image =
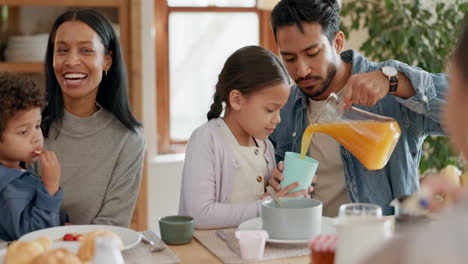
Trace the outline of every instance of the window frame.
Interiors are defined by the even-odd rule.
[[[162,154],[177,153],[184,153],[187,140],[175,140],[171,139],[170,130],[170,89],[169,78],[170,74],[169,69],[169,30],[168,26],[170,13],[175,12],[246,12],[254,12],[258,14],[259,20],[259,35],[260,45],[270,50],[278,55],[278,49],[269,23],[271,11],[265,10],[261,10],[256,7],[219,7],[215,6],[199,7],[173,7],[168,5],[166,0],[155,0],[155,11],[156,37],[155,42],[156,58],[156,105],[157,145],[158,153]]]

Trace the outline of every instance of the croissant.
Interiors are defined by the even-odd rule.
[[[32,241],[15,241],[8,247],[5,259],[5,264],[33,264],[33,261],[36,257],[49,250],[51,246],[51,240],[46,237],[42,237]]]
[[[58,249],[52,250],[44,253],[35,258],[32,264],[82,264],[81,260],[74,254],[72,253],[68,250],[64,248],[60,248]]]

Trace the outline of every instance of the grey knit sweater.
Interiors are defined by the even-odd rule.
[[[138,128],[136,134],[130,131],[110,112],[102,108],[90,117],[80,118],[65,112],[61,130],[57,138],[56,123],[51,127],[48,138],[45,139],[45,148],[55,152],[60,162],[62,175],[60,184],[64,192],[62,210],[69,215],[72,224],[105,224],[123,226],[129,226],[140,185],[145,148],[145,142],[142,130]]]

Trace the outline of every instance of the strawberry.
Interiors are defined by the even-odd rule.
[[[64,235],[63,240],[66,241],[76,241],[76,237],[72,234],[68,233]]]

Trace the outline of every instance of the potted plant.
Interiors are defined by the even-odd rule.
[[[451,3],[437,1],[433,7],[423,7],[420,0],[409,1],[399,0],[348,0],[341,6],[341,15],[344,22],[341,26],[346,35],[352,31],[365,30],[369,36],[360,48],[364,55],[375,61],[381,61],[391,59],[395,59],[431,72],[443,72],[458,33],[459,26],[468,12],[468,2],[456,0]],[[447,137],[429,136],[423,144],[423,154],[421,158],[420,169],[421,174],[428,169],[439,169],[451,164],[463,169],[463,160],[450,148]]]

